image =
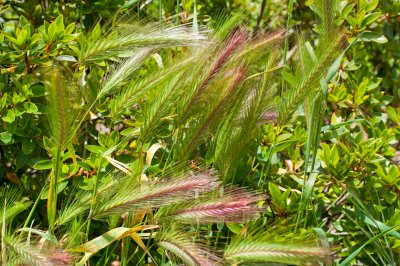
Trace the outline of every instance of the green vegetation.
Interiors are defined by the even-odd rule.
[[[400,161],[398,152],[400,133],[400,68],[400,2],[396,0],[309,0],[305,1],[251,0],[163,0],[158,1],[116,0],[43,1],[39,0],[4,1],[0,3],[0,180],[1,265],[246,265],[250,264],[329,265],[398,265],[400,260]]]

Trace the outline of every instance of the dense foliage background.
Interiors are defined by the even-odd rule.
[[[157,0],[4,1],[0,1],[0,216],[3,265],[109,265],[116,262],[125,265],[209,265],[260,262],[292,264],[397,265],[400,261],[400,165],[399,141],[400,135],[400,2],[396,0],[301,0],[295,1],[265,0]]]

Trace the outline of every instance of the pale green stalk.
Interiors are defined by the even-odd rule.
[[[312,173],[314,169],[317,151],[319,146],[320,134],[324,113],[323,110],[323,105],[325,101],[322,97],[321,92],[317,94],[317,95],[313,102],[312,110],[312,114],[310,118],[310,123],[308,133],[307,145],[306,147],[304,168],[303,185],[303,192],[300,201],[299,210],[296,223],[296,230],[300,222],[303,217],[303,214],[308,204],[309,200],[315,181],[310,183],[307,178],[308,172]],[[313,155],[310,171],[308,170],[309,162],[311,154]]]
[[[57,196],[58,178],[60,173],[61,155],[60,147],[58,147],[56,156],[55,160],[54,171],[51,175],[49,187],[48,202],[48,216],[49,230],[51,235],[54,235],[54,228],[56,216],[57,208]]]
[[[29,214],[23,226],[24,228],[28,226],[31,220],[33,215],[36,210],[38,204],[41,198],[41,196],[44,190],[44,187],[43,187],[36,200],[32,208],[31,209]]]
[[[90,210],[89,212],[89,216],[87,222],[86,234],[86,238],[87,242],[89,240],[88,238],[90,230],[91,222],[91,217],[96,206],[97,193],[98,189],[99,175],[100,175],[102,162],[103,154],[100,154],[99,164],[98,166],[97,173],[94,178],[95,178],[92,197]]]
[[[294,0],[289,0],[288,7],[288,11],[286,25],[286,29],[284,45],[283,56],[283,65],[285,66],[287,62],[287,53],[289,45],[288,40],[289,31],[290,27],[290,22],[291,22]],[[282,96],[284,87],[284,79],[282,79],[281,87],[280,88],[279,92],[279,96]]]
[[[6,266],[7,262],[7,257],[5,240],[6,230],[6,217],[7,213],[6,212],[7,200],[6,198],[4,202],[3,217],[1,235],[1,240],[2,258],[2,265],[5,266]]]
[[[176,0],[176,10],[177,18],[176,22],[179,26],[180,22],[180,0]]]

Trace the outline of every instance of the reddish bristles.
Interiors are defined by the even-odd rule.
[[[98,209],[94,216],[99,217],[106,217],[107,215],[121,213],[134,209],[145,204],[146,204],[151,208],[163,206],[167,204],[172,204],[177,202],[181,202],[189,198],[193,198],[200,193],[210,192],[220,185],[220,183],[217,177],[213,176],[211,172],[204,171],[191,176],[166,180],[155,185],[144,188],[140,188],[132,190],[127,190],[117,195],[113,198],[102,204]]]
[[[219,265],[217,261],[217,257],[198,247],[194,244],[189,242],[190,243],[182,243],[180,242],[176,243],[164,240],[158,243],[158,245],[173,253],[175,256],[179,257],[189,265],[197,265],[206,266]]]
[[[276,112],[265,112],[261,115],[260,122],[261,123],[269,123],[271,122],[275,124],[278,122],[279,114]]]
[[[235,72],[231,74],[235,76],[233,76],[233,78],[231,82],[231,83],[224,93],[226,93],[225,94],[222,99],[208,117],[206,121],[203,125],[194,136],[192,140],[188,146],[189,147],[195,146],[196,143],[200,138],[203,133],[215,120],[215,118],[218,118],[220,113],[228,106],[229,101],[231,101],[235,94],[236,90],[243,81],[246,75],[246,71],[243,67],[239,67],[233,71]]]
[[[54,251],[56,252],[49,252],[48,258],[53,262],[54,262],[54,266],[55,265],[63,266],[72,265],[73,260],[74,259],[72,255],[66,252],[58,250]]]
[[[167,186],[160,186],[159,189],[152,189],[152,193],[145,197],[144,200],[153,198],[154,197],[160,197],[177,193],[185,193],[190,192],[188,193],[197,192],[208,192],[216,188],[220,183],[215,177],[208,173],[204,172],[182,179],[169,180]]]
[[[197,94],[200,95],[201,93],[212,79],[218,72],[219,70],[231,56],[234,52],[236,50],[243,44],[245,43],[248,38],[248,34],[243,31],[239,30],[236,30],[231,36],[227,42],[226,46],[221,52],[221,54],[215,63],[214,66],[204,81],[199,90]]]
[[[184,222],[212,223],[221,222],[244,222],[256,218],[261,210],[257,205],[257,202],[264,199],[263,197],[249,193],[241,192],[240,194],[235,193],[221,198],[190,207],[181,209],[171,216],[173,217],[171,218]]]
[[[245,32],[241,30],[235,30],[229,39],[226,47],[223,51],[217,62],[216,62],[214,70],[215,70],[219,69],[224,62],[231,56],[234,51],[248,39],[248,34]]]
[[[284,30],[279,30],[279,31],[258,37],[253,43],[252,49],[254,50],[256,49],[268,47],[273,47],[281,43],[282,40],[284,39],[286,31]]]
[[[232,82],[232,83],[231,87],[235,88],[239,87],[237,86],[242,83],[245,78],[246,74],[246,69],[243,67],[238,67],[236,70],[234,78]]]

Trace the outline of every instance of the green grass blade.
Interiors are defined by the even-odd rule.
[[[1,237],[1,241],[2,259],[2,265],[5,266],[7,263],[7,252],[5,243],[6,227],[6,220],[7,212],[6,214],[7,203],[7,199],[5,199],[4,202],[3,215],[2,220]]]
[[[54,233],[54,228],[56,219],[57,209],[57,191],[58,183],[61,167],[62,162],[61,161],[61,153],[59,149],[57,151],[57,156],[54,160],[54,163],[53,170],[50,174],[50,181],[48,194],[47,205],[47,214],[49,226],[50,233]]]
[[[316,97],[313,102],[312,113],[310,119],[310,123],[308,131],[308,136],[305,157],[303,185],[303,191],[301,197],[299,208],[299,211],[296,224],[296,229],[301,220],[303,217],[303,213],[306,209],[308,204],[311,197],[313,188],[316,181],[317,174],[313,173],[317,151],[319,146],[322,122],[324,115],[323,108],[324,100],[321,93],[318,93]],[[313,155],[310,170],[308,169],[311,155]],[[307,180],[308,171],[311,173],[310,178]]]
[[[49,241],[57,245],[59,244],[59,242],[55,236],[51,234],[51,233],[36,229],[30,228],[21,228],[16,231],[18,232],[25,232],[32,233],[36,234],[40,236],[44,239]]]
[[[373,242],[381,237],[386,235],[390,233],[395,229],[400,226],[400,224],[393,226],[371,238],[367,241],[361,246],[350,254],[348,257],[338,264],[338,266],[345,266],[350,264],[352,260],[356,258],[356,257],[364,248],[364,247]]]

